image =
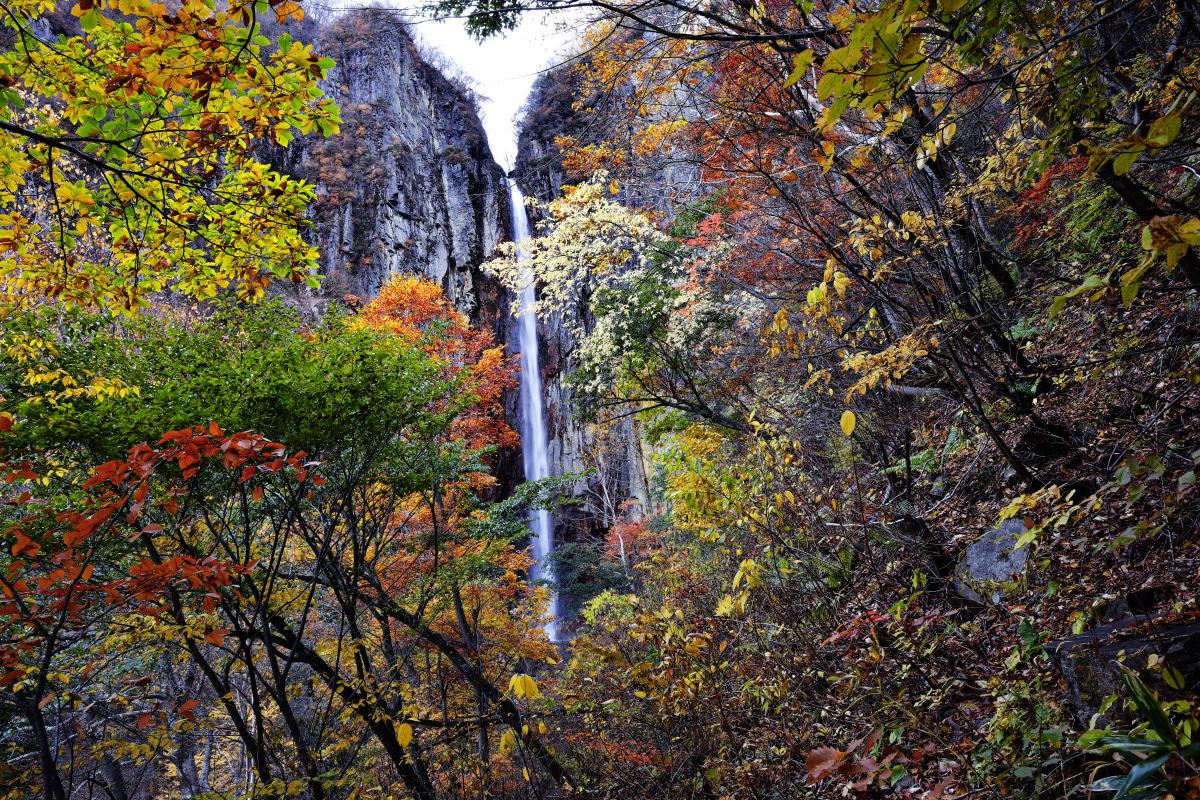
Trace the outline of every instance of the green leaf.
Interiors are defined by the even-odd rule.
[[[1076,747],[1081,750],[1091,750],[1097,747],[1099,742],[1106,738],[1111,736],[1111,731],[1107,729],[1093,729],[1082,734],[1078,739],[1076,743]]]
[[[1154,148],[1163,147],[1173,142],[1180,132],[1181,126],[1181,118],[1177,112],[1160,118],[1150,125],[1147,138]]]
[[[1141,713],[1150,724],[1152,728],[1164,742],[1168,742],[1178,750],[1181,746],[1180,741],[1173,726],[1155,697],[1137,675],[1127,669],[1122,669],[1122,676],[1130,692],[1131,697]]]
[[[1091,274],[1086,277],[1083,283],[1070,291],[1061,295],[1057,295],[1052,302],[1048,314],[1051,319],[1063,311],[1068,301],[1084,294],[1106,288],[1108,284],[1107,277],[1099,274]]]
[[[1088,791],[1095,792],[1114,792],[1119,790],[1124,780],[1124,776],[1110,776],[1095,781],[1088,786]]]
[[[1113,172],[1119,176],[1125,175],[1139,156],[1144,148],[1140,147],[1136,147],[1119,155],[1113,160],[1112,165]]]
[[[798,82],[812,65],[814,58],[814,52],[810,49],[806,49],[794,57],[793,62],[793,70],[784,83],[784,88],[789,87]]]
[[[828,72],[818,81],[817,90],[819,99],[824,100],[842,91],[846,80],[845,76],[835,72]]]
[[[1151,759],[1144,760],[1132,768],[1125,782],[1113,799],[1118,800],[1129,797],[1130,792],[1140,787],[1142,783],[1153,776],[1172,755],[1164,754]]]
[[[1137,739],[1127,736],[1107,736],[1098,740],[1096,749],[1112,753],[1143,753],[1147,754],[1164,752],[1169,749],[1168,745],[1162,741],[1146,739]]]
[[[89,32],[93,30],[99,25],[102,18],[102,14],[99,7],[93,7],[81,15],[80,20],[81,27],[84,31]]]

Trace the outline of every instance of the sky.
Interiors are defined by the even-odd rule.
[[[432,20],[420,14],[418,2],[394,1],[385,5],[403,10],[410,23],[410,29],[422,44],[436,49],[460,67],[474,82],[476,91],[484,98],[481,116],[494,157],[506,170],[512,168],[516,153],[516,130],[514,120],[539,73],[563,60],[579,37],[579,31],[573,27],[573,18],[539,12],[524,14],[520,25],[514,30],[481,42],[469,37],[459,19]],[[344,1],[338,5],[346,9],[364,4]]]

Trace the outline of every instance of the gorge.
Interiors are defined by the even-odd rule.
[[[319,289],[300,288],[287,294],[307,314],[320,315],[331,301],[366,303],[396,274],[420,274],[437,283],[457,309],[520,357],[521,388],[505,397],[506,416],[525,441],[521,453],[501,452],[497,469],[503,491],[510,491],[520,480],[578,474],[573,501],[556,518],[544,511],[534,512],[535,580],[552,573],[549,558],[555,536],[566,542],[594,541],[616,522],[623,502],[649,509],[649,490],[644,459],[632,419],[601,436],[573,415],[571,392],[564,380],[572,368],[573,341],[560,318],[540,319],[517,313],[526,301],[480,269],[501,241],[518,241],[529,232],[522,190],[543,204],[554,198],[563,181],[555,159],[537,156],[550,146],[532,111],[548,102],[536,88],[521,128],[514,177],[507,180],[492,154],[471,87],[450,79],[429,64],[396,13],[367,9],[347,12],[307,32],[314,46],[337,63],[321,85],[342,109],[343,131],[331,137],[305,137],[269,155],[279,169],[316,185],[311,241],[317,246],[323,280]],[[577,614],[584,595],[571,591],[560,612]],[[539,362],[535,339],[542,342]]]
[[[1183,0],[604,0],[432,0],[421,9],[466,32],[439,54],[402,11],[288,0],[4,0],[0,23],[0,800],[1200,800],[1200,4]],[[486,98],[506,71],[533,85],[517,122],[515,150],[499,142]],[[549,13],[568,57],[541,70],[553,47],[523,39],[523,19]]]

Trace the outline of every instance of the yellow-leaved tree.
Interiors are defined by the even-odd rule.
[[[79,19],[80,32],[51,38],[41,20],[56,9],[53,0],[16,0],[0,8],[0,22],[9,45],[0,55],[0,284],[12,305],[50,298],[69,304],[131,310],[145,305],[150,294],[168,289],[203,298],[230,287],[246,298],[257,298],[272,278],[315,283],[316,255],[299,233],[312,188],[275,171],[254,156],[254,146],[263,139],[285,144],[296,134],[337,131],[339,111],[317,86],[333,63],[285,34],[273,43],[261,34],[256,20],[269,13],[282,22],[304,14],[292,0],[212,2],[188,0],[168,5],[147,0],[81,0],[71,13]]]

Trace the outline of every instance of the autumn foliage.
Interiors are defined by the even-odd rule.
[[[658,484],[645,511],[654,544],[624,581],[612,581],[583,606],[569,676],[584,689],[564,699],[582,775],[612,795],[687,797],[1181,797],[1195,795],[1196,676],[1193,667],[1197,552],[1194,437],[1197,263],[1197,14],[1189,4],[895,2],[614,4],[597,14],[577,62],[542,81],[528,108],[528,147],[517,172],[541,193],[539,240],[490,266],[513,285],[530,266],[539,279],[541,309],[570,319],[571,346],[558,394],[605,432],[636,420],[646,470]],[[642,529],[614,516],[593,551],[614,565]],[[448,2],[483,29],[506,17],[484,3]],[[589,453],[592,467],[640,466],[628,452]]]
[[[501,493],[501,452],[521,445],[504,410],[516,384],[513,359],[425,277],[394,274],[375,297],[307,316],[268,294],[273,281],[318,288],[317,251],[302,234],[313,189],[261,161],[263,148],[338,129],[340,115],[319,88],[333,64],[286,34],[263,36],[301,15],[295,3],[79,1],[70,24],[45,0],[0,5],[0,543],[0,800],[145,799],[625,798],[1174,799],[1198,797],[1200,358],[1200,58],[1200,15],[1180,0],[1130,2],[615,2],[592,5],[580,58],[539,83],[517,172],[532,191],[536,236],[478,266],[518,295],[532,276],[549,346],[555,457],[579,472]],[[551,590],[529,582],[528,512],[554,506],[568,531],[556,554],[569,642],[546,639]],[[508,30],[522,10],[563,4],[444,0],[477,34]],[[325,177],[354,175],[348,149]]]
[[[403,342],[411,344],[430,356],[441,366],[444,374],[456,380],[456,395],[471,399],[472,408],[455,422],[453,433],[474,448],[516,446],[518,437],[504,419],[503,393],[516,387],[515,362],[504,354],[502,347],[496,346],[488,332],[470,327],[465,316],[451,305],[438,285],[421,276],[400,275],[387,284],[357,317],[356,324],[375,330],[385,331]]]

